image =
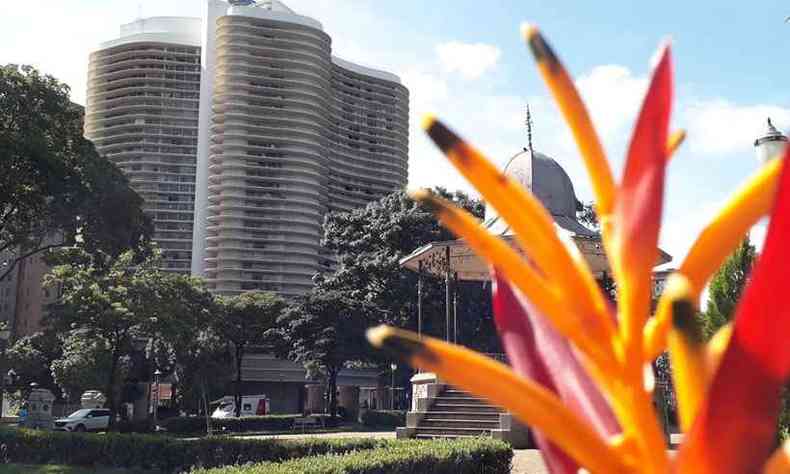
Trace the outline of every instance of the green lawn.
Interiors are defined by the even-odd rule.
[[[0,473],[5,474],[100,474],[148,474],[152,471],[105,468],[93,468],[77,466],[55,465],[50,464],[44,465],[5,464],[4,464],[0,464]]]

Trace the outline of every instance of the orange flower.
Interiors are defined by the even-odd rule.
[[[589,115],[567,71],[537,29],[526,25],[522,32],[543,76],[571,130],[592,181],[604,244],[618,289],[618,306],[614,310],[604,298],[582,256],[559,238],[549,214],[532,194],[504,174],[472,146],[431,115],[423,123],[428,134],[449,159],[511,227],[526,258],[481,226],[471,215],[424,190],[413,196],[432,208],[441,221],[491,264],[496,285],[494,298],[497,326],[513,368],[461,347],[389,327],[372,328],[368,340],[423,369],[434,371],[450,383],[492,400],[538,431],[539,443],[553,472],[575,472],[580,466],[592,472],[701,473],[790,472],[790,444],[771,455],[781,387],[790,375],[790,280],[783,271],[790,263],[790,171],[782,171],[785,158],[770,161],[744,184],[700,235],[678,270],[670,278],[655,315],[650,319],[651,273],[657,258],[666,165],[685,133],[668,133],[673,87],[670,46],[663,46],[630,142],[623,179],[616,183]],[[700,293],[708,279],[758,219],[774,209],[764,249],[733,322],[706,344],[700,337],[695,315]],[[681,428],[688,433],[677,457],[670,459],[652,403],[651,389],[644,379],[644,367],[668,347],[672,357]]]

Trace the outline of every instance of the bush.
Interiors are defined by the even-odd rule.
[[[447,474],[506,474],[510,472],[513,451],[506,443],[488,438],[474,438],[448,441],[418,441],[414,440],[395,442],[371,451],[350,453],[345,455],[324,455],[299,459],[278,463],[265,463],[248,466],[237,466],[195,471],[195,474],[332,474],[336,473],[353,474],[382,474],[386,473],[405,474],[424,473]]]
[[[405,426],[406,420],[406,414],[404,411],[378,410],[368,410],[361,413],[361,421],[363,425],[373,427],[383,427],[394,428],[400,426]]]
[[[327,454],[338,454],[359,450],[367,450],[384,445],[389,441],[368,439],[307,439],[301,440],[243,439],[224,437],[214,437],[195,440],[184,440],[163,436],[109,433],[102,435],[14,429],[0,429],[0,452],[4,452],[7,458],[6,462],[32,464],[98,465],[112,467],[155,469],[170,472],[197,467],[207,468],[237,464],[287,460],[299,457]]]
[[[289,430],[293,427],[294,421],[297,415],[267,415],[265,416],[260,416],[240,418],[210,419],[212,430],[216,432],[235,432],[258,431],[278,431]],[[197,434],[206,432],[206,421],[204,417],[175,417],[164,420],[159,424],[169,432],[177,434]]]

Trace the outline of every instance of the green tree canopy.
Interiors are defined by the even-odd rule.
[[[242,362],[245,354],[251,347],[270,352],[275,352],[279,341],[276,329],[278,319],[287,306],[285,300],[273,292],[249,292],[230,297],[223,297],[219,299],[222,310],[220,317],[215,319],[215,331],[218,336],[232,345],[234,358],[235,372],[235,416],[240,416],[241,406]]]
[[[350,362],[369,362],[371,358],[371,351],[365,343],[365,332],[374,320],[375,307],[371,304],[349,298],[346,293],[316,288],[302,297],[281,316],[278,322],[285,348],[284,355],[294,361],[302,363],[311,377],[319,376],[326,379],[330,414],[334,417],[337,412],[337,375]]]
[[[755,247],[751,243],[748,235],[739,246],[716,273],[710,282],[706,309],[702,314],[702,327],[706,336],[710,337],[722,326],[731,320],[735,313],[736,307],[742,292],[748,281],[749,276],[757,255]]]
[[[134,351],[134,341],[149,334],[150,328],[162,314],[161,294],[163,274],[159,269],[160,262],[157,254],[142,261],[133,251],[126,251],[115,259],[101,252],[91,254],[83,249],[68,249],[68,254],[74,257],[71,263],[56,265],[45,279],[46,284],[60,284],[63,296],[51,308],[47,323],[54,329],[61,331],[81,331],[98,341],[99,347],[108,353],[109,367],[106,372],[105,391],[108,401],[108,407],[113,413],[117,411],[122,360]]]
[[[83,137],[83,109],[69,100],[69,87],[51,76],[42,74],[30,66],[0,65],[0,193],[0,254],[5,255],[0,263],[0,280],[9,273],[20,259],[46,249],[71,244],[79,237],[85,247],[116,255],[128,248],[136,248],[148,239],[152,230],[150,220],[143,214],[141,198],[130,188],[126,179],[117,167],[97,153],[92,143]]]
[[[327,291],[342,291],[351,300],[372,304],[380,310],[378,321],[412,329],[417,329],[417,274],[400,267],[399,261],[421,246],[431,242],[451,240],[456,237],[441,226],[432,213],[415,202],[405,192],[399,191],[351,212],[329,214],[324,225],[324,245],[337,256],[338,264],[335,272],[318,277],[318,286]],[[490,288],[478,282],[460,282],[458,290],[459,299],[457,320],[459,325],[460,342],[485,352],[497,352],[499,347],[492,319],[490,300]],[[444,286],[441,278],[425,277],[423,288],[423,331],[443,338],[445,328]],[[460,192],[451,193],[439,187],[436,192],[482,219],[484,211],[483,203]]]

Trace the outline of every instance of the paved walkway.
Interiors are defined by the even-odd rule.
[[[514,450],[514,455],[511,473],[516,474],[548,474],[548,471],[541,457],[539,450],[533,449],[523,449],[519,450]]]
[[[351,432],[321,433],[301,433],[285,434],[263,435],[239,436],[239,438],[252,439],[300,439],[317,437],[318,438],[366,438],[389,439],[395,439],[395,431],[359,432],[349,431]]]

